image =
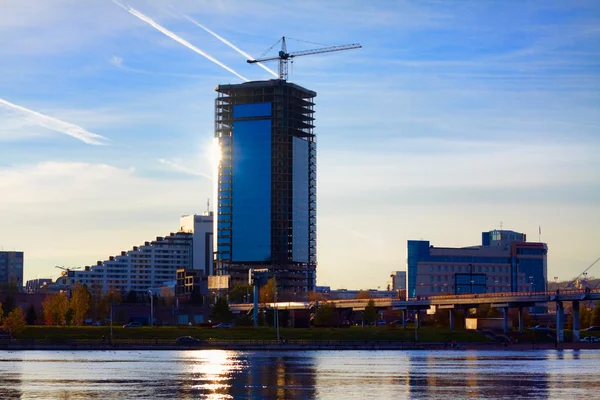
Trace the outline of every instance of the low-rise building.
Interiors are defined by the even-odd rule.
[[[408,240],[408,297],[449,294],[547,291],[547,247],[546,243],[527,242],[524,234],[512,231],[494,231],[482,232],[482,245],[458,248],[431,246],[429,241],[419,240]]]

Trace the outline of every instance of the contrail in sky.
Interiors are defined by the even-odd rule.
[[[255,60],[254,58],[227,40],[211,30],[194,20],[190,17],[184,14],[182,16],[205,31],[221,41],[233,49],[247,58],[251,60]],[[255,63],[265,70],[279,79],[279,75],[275,72],[261,63]]]
[[[34,122],[46,128],[66,134],[82,141],[88,144],[97,145],[105,144],[101,141],[109,140],[103,136],[92,133],[81,127],[67,122],[62,121],[26,108],[17,105],[2,99],[0,99],[0,105],[10,109],[17,110],[32,117]]]
[[[160,25],[150,18],[138,11],[129,6],[123,4],[116,0],[111,0],[116,4],[143,21],[147,23],[162,33],[206,58],[237,76],[243,80],[248,82],[248,80],[229,67],[217,60],[200,49],[177,35],[173,32],[167,29]]]

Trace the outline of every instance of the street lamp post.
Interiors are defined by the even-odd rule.
[[[153,305],[153,294],[151,289],[148,289],[148,292],[150,296],[150,301],[151,305],[150,312],[151,310],[150,319],[150,326],[153,327],[154,318]]]
[[[534,279],[534,277],[533,276],[529,276],[530,286],[530,293],[533,293]]]

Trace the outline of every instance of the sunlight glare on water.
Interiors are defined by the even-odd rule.
[[[210,350],[183,351],[0,351],[0,399],[108,399],[153,398],[184,399],[200,398],[217,399],[308,399],[312,398],[327,399],[399,398],[416,399],[434,398],[439,399],[475,398],[498,399],[533,398],[540,399],[595,398],[600,389],[600,382],[597,377],[600,366],[600,351],[535,351],[523,352],[501,351],[318,351],[296,352],[253,352]]]

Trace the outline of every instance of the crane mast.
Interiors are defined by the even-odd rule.
[[[287,51],[286,40],[284,36],[280,41],[282,44],[278,56],[247,60],[248,63],[252,64],[262,62],[279,61],[279,79],[286,80],[288,79],[288,61],[296,57],[310,55],[332,52],[355,49],[362,48],[361,44],[352,44],[335,46],[325,47],[317,49],[307,50],[288,53]]]

